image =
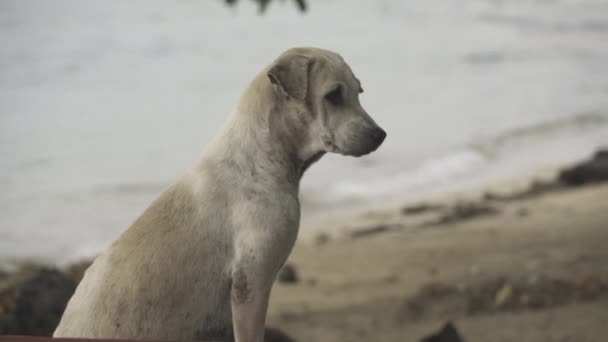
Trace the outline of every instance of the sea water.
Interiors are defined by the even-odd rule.
[[[365,206],[396,198],[411,198],[560,165],[588,156],[595,148],[608,144],[608,0],[526,0],[400,1],[309,0],[310,11],[301,15],[291,1],[275,1],[262,16],[250,1],[243,1],[231,9],[221,1],[30,1],[6,0],[0,3],[0,258],[33,257],[61,261],[95,254],[114,240],[161,191],[195,162],[236,104],[241,93],[257,72],[285,49],[294,46],[319,46],[340,52],[363,83],[362,105],[389,134],[379,151],[362,159],[328,155],[306,173],[301,188],[304,222],[356,206]]]

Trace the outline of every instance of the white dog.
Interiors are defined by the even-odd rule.
[[[255,78],[243,95],[236,111],[220,133],[207,148],[200,162],[160,196],[105,253],[99,256],[88,270],[69,303],[54,336],[162,340],[235,340],[239,342],[260,342],[264,340],[264,328],[269,296],[277,272],[288,256],[296,239],[300,219],[299,182],[305,170],[327,152],[358,156],[373,152],[383,141],[386,134],[361,107],[358,97],[362,90],[360,83],[340,56],[330,51],[313,48],[295,48],[287,51]]]

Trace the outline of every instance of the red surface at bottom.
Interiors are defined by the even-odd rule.
[[[29,336],[0,335],[0,342],[7,342],[11,341],[20,342],[88,342],[86,341],[95,342],[133,342],[138,340],[127,340],[105,339],[100,339],[78,338],[53,338],[49,337]]]

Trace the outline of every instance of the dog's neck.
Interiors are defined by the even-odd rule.
[[[315,148],[306,143],[308,133],[293,120],[299,113],[294,113],[295,108],[287,103],[288,99],[275,91],[264,73],[254,80],[243,96],[236,111],[222,132],[212,144],[213,156],[215,160],[221,159],[235,166],[235,169],[260,177],[259,181],[269,181],[293,185],[297,190],[304,171],[324,155],[324,151]]]

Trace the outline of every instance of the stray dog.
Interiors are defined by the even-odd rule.
[[[358,98],[362,90],[360,83],[344,60],[336,53],[316,48],[294,48],[283,53],[254,79],[245,92],[236,110],[223,129],[207,148],[200,162],[161,194],[127,230],[91,265],[69,303],[53,336],[162,340],[235,340],[239,342],[260,342],[264,340],[265,320],[270,292],[276,275],[295,243],[300,219],[299,184],[304,171],[328,151],[353,156],[362,156],[377,149],[387,135],[362,108]]]

